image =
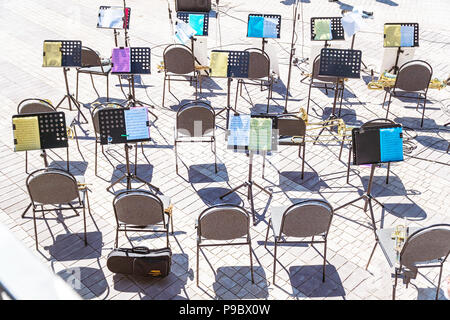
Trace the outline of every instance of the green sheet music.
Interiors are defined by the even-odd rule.
[[[268,118],[251,118],[250,123],[250,131],[249,148],[248,146],[249,151],[270,151],[272,148],[272,119]]]
[[[315,35],[314,40],[332,40],[331,25],[331,21],[328,19],[316,19],[314,22],[314,29]]]

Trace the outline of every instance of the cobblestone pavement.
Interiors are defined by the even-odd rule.
[[[114,244],[115,220],[112,205],[113,195],[105,190],[111,181],[122,174],[125,162],[122,147],[117,144],[99,156],[98,178],[94,173],[94,153],[95,139],[91,121],[77,126],[81,153],[77,150],[75,141],[70,141],[71,171],[85,176],[89,184],[92,215],[88,220],[88,247],[83,247],[82,219],[64,214],[48,214],[46,220],[38,219],[40,258],[59,275],[64,276],[75,268],[81,273],[81,285],[77,290],[84,299],[391,299],[391,271],[380,249],[376,250],[369,269],[364,270],[374,242],[369,219],[359,207],[351,206],[336,212],[330,230],[325,284],[321,282],[322,246],[283,246],[279,248],[276,285],[272,283],[273,241],[265,249],[263,244],[271,206],[293,203],[299,199],[318,198],[327,200],[335,207],[362,194],[367,186],[370,170],[366,167],[351,166],[350,184],[346,183],[347,147],[340,161],[338,143],[307,144],[305,178],[300,180],[301,163],[294,148],[284,147],[266,159],[265,179],[261,177],[262,157],[255,156],[254,180],[272,191],[272,198],[261,192],[255,193],[256,225],[251,227],[256,284],[251,284],[247,247],[229,247],[205,249],[200,257],[200,286],[195,284],[196,252],[195,218],[208,206],[218,203],[220,194],[246,180],[248,170],[246,154],[236,154],[226,149],[224,117],[217,116],[219,173],[214,175],[213,155],[207,145],[183,144],[179,147],[180,173],[176,175],[173,145],[173,130],[176,111],[180,104],[194,99],[194,88],[187,82],[173,83],[164,108],[161,103],[163,76],[155,67],[162,59],[162,51],[171,41],[166,0],[129,1],[131,12],[130,42],[132,46],[148,46],[152,48],[152,74],[139,77],[135,92],[140,100],[153,104],[159,118],[151,129],[153,140],[138,151],[138,173],[160,188],[174,203],[174,235],[169,238],[174,255],[171,275],[163,279],[142,279],[112,274],[106,267],[106,258]],[[5,135],[0,136],[0,148],[3,164],[0,169],[0,222],[6,225],[35,253],[33,223],[29,212],[23,220],[20,215],[29,202],[25,184],[24,153],[13,152],[11,118],[22,99],[36,97],[58,102],[65,93],[63,73],[59,68],[42,68],[42,44],[44,39],[77,39],[108,57],[114,44],[113,31],[95,28],[99,5],[111,5],[110,1],[2,0],[0,4],[0,38],[3,48],[1,57],[0,95],[4,112],[0,124]],[[406,219],[409,226],[425,226],[449,221],[449,156],[446,152],[450,135],[444,124],[450,121],[441,109],[450,104],[449,90],[429,90],[424,127],[420,128],[421,109],[416,111],[414,99],[393,99],[390,118],[417,130],[416,149],[403,162],[393,164],[389,185],[385,183],[386,167],[378,168],[375,173],[373,194],[385,207],[374,206],[377,227],[392,227]],[[433,68],[433,76],[443,80],[450,76],[450,28],[447,22],[450,2],[441,0],[347,0],[331,3],[326,0],[304,0],[299,5],[301,17],[297,31],[296,57],[310,57],[310,17],[339,16],[342,9],[349,9],[358,2],[365,10],[374,12],[374,19],[365,19],[366,27],[356,35],[355,48],[362,50],[364,64],[378,72],[383,53],[382,32],[384,22],[418,22],[420,26],[420,47],[415,50],[415,57],[429,62]],[[293,0],[221,0],[219,17],[211,16],[208,49],[243,49],[260,44],[245,37],[247,14],[253,12],[282,14],[281,39],[269,42],[277,51],[281,76],[275,86],[270,108],[274,112],[280,112],[284,106],[292,23]],[[384,117],[383,91],[369,91],[370,72],[362,72],[362,79],[350,79],[346,85],[343,107],[343,118],[349,125],[359,125],[371,119]],[[398,299],[434,299],[438,270],[422,270],[408,288],[399,284]],[[301,81],[301,72],[310,70],[306,61],[293,68],[289,107],[290,112],[305,106],[308,95],[308,80]],[[105,102],[106,84],[104,77],[95,77],[95,84],[101,97],[97,97],[87,75],[80,75],[79,97],[86,115],[96,102]],[[204,79],[202,97],[218,110],[226,105],[226,79]],[[246,86],[238,105],[240,112],[264,111],[267,92],[256,86]],[[331,112],[333,93],[313,88],[310,119],[325,119]],[[165,237],[128,234],[134,245],[163,246]],[[48,153],[51,167],[64,167],[65,151],[51,149]],[[124,101],[117,77],[111,75],[110,92],[115,101]],[[29,172],[44,166],[38,152],[29,152]],[[228,201],[250,207],[244,194],[234,193]],[[448,262],[443,273],[440,299],[445,299],[446,279],[450,274]],[[75,72],[73,68],[69,73],[71,91],[75,92]],[[351,39],[338,43],[342,48],[349,48]],[[126,236],[121,236],[120,245],[129,246]],[[235,93],[235,80],[232,84],[232,100]]]

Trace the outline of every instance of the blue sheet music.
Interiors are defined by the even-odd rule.
[[[252,37],[261,38],[264,36],[263,32],[264,28],[264,17],[260,16],[251,16],[249,17],[248,26],[248,37]]]
[[[249,145],[250,127],[250,119],[251,119],[250,115],[231,115],[229,122],[229,126],[228,147],[239,147],[243,148]]]
[[[263,35],[264,38],[277,38],[278,36],[278,32],[277,27],[278,23],[278,19],[274,18],[264,18],[264,22]]]
[[[403,47],[413,47],[414,45],[414,26],[401,26],[401,42],[400,46]]]
[[[146,140],[150,139],[150,132],[148,124],[148,115],[146,107],[135,107],[125,111],[125,123],[127,138],[128,141],[139,140]]]
[[[189,25],[195,30],[196,34],[196,35],[201,36],[204,34],[204,18],[205,20],[204,14],[189,14]]]
[[[402,131],[402,127],[396,127],[394,128],[388,128],[380,129],[380,146],[381,162],[403,161],[403,148]]]

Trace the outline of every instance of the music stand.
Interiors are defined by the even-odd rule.
[[[81,55],[82,45],[81,41],[75,40],[44,40],[43,60],[44,58],[43,67],[62,67],[63,69],[66,91],[65,95],[56,106],[56,110],[67,98],[69,105],[69,110],[72,111],[72,103],[73,103],[86,122],[84,123],[88,123],[88,121],[81,110],[80,104],[70,92],[67,74],[71,67],[81,67]],[[56,53],[47,51],[49,45],[58,45],[60,54],[56,56],[49,57],[50,54],[54,54]]]
[[[111,60],[112,68],[111,73],[119,76],[123,75],[127,76],[129,91],[125,105],[125,107],[147,106],[154,109],[154,106],[136,99],[135,88],[134,75],[147,74],[151,74],[151,51],[149,47],[121,47],[119,48],[113,48],[112,61]],[[155,122],[158,118],[156,115],[148,109],[146,110],[155,117]],[[125,58],[118,58],[125,51],[127,52]],[[127,68],[123,68],[126,64]]]
[[[46,149],[62,148],[66,148],[67,162],[67,171],[69,171],[69,149],[65,116],[64,112],[52,112],[28,114],[14,115],[12,116],[14,143],[14,151],[18,152],[22,151],[41,150],[45,168],[49,167],[47,156]],[[31,202],[21,215],[22,219],[31,206]]]
[[[384,28],[384,41],[383,46],[386,48],[393,47],[397,48],[397,53],[396,60],[395,64],[389,72],[393,72],[395,75],[399,69],[398,63],[399,65],[400,54],[404,53],[403,47],[419,47],[419,23],[385,23]],[[397,28],[395,36],[395,39],[389,39],[387,32],[387,28]],[[404,28],[413,28],[412,34],[404,35],[401,31]]]
[[[232,110],[236,113],[238,112],[231,106],[230,98],[231,94],[231,82],[233,78],[248,78],[249,66],[250,53],[246,51],[213,50],[212,49],[211,56],[211,61],[210,76],[213,77],[227,78],[227,106],[221,109],[216,115],[216,116],[220,114],[225,111],[227,111],[227,120],[229,117],[229,111]],[[215,54],[222,55],[227,55],[227,64],[226,69],[221,66],[216,66],[214,60]]]
[[[97,28],[109,29],[113,29],[114,32],[115,46],[118,47],[118,37],[119,33],[117,30],[123,29],[125,37],[124,42],[126,47],[129,45],[128,40],[129,40],[128,33],[130,20],[131,8],[126,7],[125,2],[123,7],[115,6],[100,6],[99,9]],[[117,20],[113,20],[115,16]]]
[[[280,38],[281,22],[281,15],[267,14],[248,14],[247,31],[247,37],[254,38],[262,38],[262,51],[264,51],[265,45],[267,42],[266,38]],[[274,27],[272,22],[275,18],[277,21]]]
[[[247,197],[250,203],[254,225],[256,225],[254,204],[253,197],[253,186],[255,186],[270,196],[273,194],[255,182],[252,177],[253,161],[253,156],[255,152],[257,153],[261,152],[265,155],[267,152],[272,150],[272,146],[276,145],[273,140],[277,138],[275,133],[276,125],[276,121],[271,117],[255,116],[234,114],[229,120],[227,127],[231,128],[227,135],[228,144],[228,148],[236,151],[247,152],[249,159],[248,180],[227,192],[219,198],[222,199],[242,188],[247,187]],[[251,118],[264,118],[263,120],[270,119],[270,136],[268,136],[268,131],[265,132],[266,136],[264,137],[264,131],[260,137],[261,131],[257,132],[252,126]],[[263,140],[261,150],[259,143],[252,145],[255,138],[258,141]],[[255,133],[258,136],[254,136]]]
[[[372,223],[372,227],[376,241],[378,241],[377,231],[373,210],[372,200],[382,207],[384,207],[371,193],[375,169],[379,163],[394,162],[403,161],[403,151],[402,128],[401,124],[384,124],[380,125],[374,125],[368,128],[353,128],[352,133],[353,163],[357,165],[366,164],[371,164],[371,171],[367,189],[365,193],[359,197],[344,204],[335,209],[336,211],[360,200],[365,200],[364,212],[366,212],[368,206],[370,211],[370,216]]]
[[[126,172],[119,178],[113,182],[111,184],[106,190],[108,191],[114,186],[126,178],[127,184],[127,189],[131,189],[131,181],[134,180],[145,184],[158,192],[159,188],[156,187],[138,176],[136,172],[132,173],[130,170],[129,151],[132,147],[128,143],[133,143],[137,145],[138,142],[151,141],[149,129],[150,125],[148,119],[147,111],[142,109],[146,109],[146,107],[141,108],[107,108],[98,111],[100,143],[101,145],[116,144],[124,144],[126,164]],[[134,166],[138,166],[136,162]]]

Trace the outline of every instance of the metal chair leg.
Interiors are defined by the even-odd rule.
[[[198,287],[199,285],[199,245],[197,242],[197,255],[196,272],[196,283]]]
[[[389,161],[387,167],[386,183],[387,185],[389,182],[390,168],[391,163]]]
[[[438,284],[437,287],[435,300],[438,300],[439,296],[440,285],[442,276],[443,263],[442,265],[441,263],[439,276],[438,280]]]
[[[388,119],[389,113],[390,104],[391,104],[392,95],[393,94],[389,93],[389,98],[387,108],[386,119]]]
[[[178,162],[177,147],[177,143],[175,140],[174,146],[175,160],[176,164],[175,162],[176,166],[176,172],[178,175]]]
[[[166,76],[164,76],[163,89],[162,105],[163,108],[165,105],[165,97],[166,81]]]
[[[351,160],[352,148],[350,145],[349,152],[347,167],[347,184],[349,184],[350,167]]]
[[[251,243],[251,239],[249,239],[249,250],[250,260],[250,264],[251,278],[253,284],[254,282],[254,278],[253,267],[252,250]]]
[[[326,266],[326,258],[327,244],[327,240],[325,240],[324,247],[324,254],[323,271],[323,277],[322,282],[325,282],[325,278]]]
[[[425,93],[424,102],[422,116],[421,123],[421,127],[423,127],[424,119],[425,110],[426,106],[426,95]]]
[[[216,142],[214,138],[213,143],[214,149],[215,165],[215,172],[217,175],[218,171],[217,162],[216,147]]]
[[[269,219],[269,222],[267,228],[265,241],[264,246],[267,250],[267,243],[269,231],[271,224],[271,219]]]
[[[398,276],[397,269],[395,269],[395,278],[393,288],[392,296],[392,300],[395,300],[396,298],[396,291]]]
[[[274,246],[274,258],[273,275],[273,284],[275,284],[276,269],[276,265],[277,259],[276,261],[277,247],[277,239],[275,235]]]
[[[38,236],[37,229],[36,218],[36,214],[34,205],[32,205],[33,215],[34,230],[35,234],[35,245],[37,252],[38,250]]]
[[[76,100],[78,101],[79,84],[79,73],[77,69],[76,76]]]

